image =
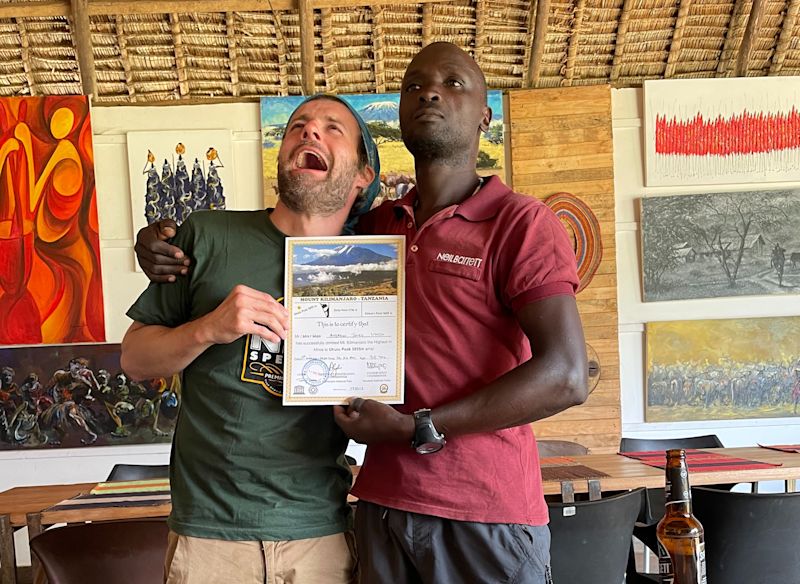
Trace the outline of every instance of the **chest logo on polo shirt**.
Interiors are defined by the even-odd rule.
[[[484,258],[466,256],[445,252],[439,252],[435,259],[439,262],[444,262],[471,267],[480,268]]]
[[[257,335],[249,334],[245,339],[243,363],[240,377],[242,381],[259,384],[263,386],[270,395],[277,397],[283,397],[283,379],[284,349],[283,342],[273,343]],[[277,298],[278,302],[282,302],[284,298]]]

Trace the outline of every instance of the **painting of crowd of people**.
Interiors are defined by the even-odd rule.
[[[800,317],[677,321],[647,323],[646,422],[791,417],[800,415],[800,346],[797,341],[800,336]]]
[[[0,348],[0,450],[170,442],[180,403],[180,379],[177,375],[168,380],[162,378],[133,383],[122,371],[119,364],[120,346],[116,344],[94,344],[39,347]]]

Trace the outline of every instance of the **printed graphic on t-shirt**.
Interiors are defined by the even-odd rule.
[[[248,334],[246,338],[241,376],[242,381],[259,384],[270,394],[277,397],[283,397],[283,377],[284,349],[283,342],[273,343],[257,335]],[[278,302],[282,302],[284,298],[278,298]]]

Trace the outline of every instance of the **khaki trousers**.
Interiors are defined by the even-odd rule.
[[[171,584],[355,584],[358,580],[354,537],[351,531],[323,537],[288,541],[233,541],[208,539],[179,535],[170,531],[165,563],[165,583]]]

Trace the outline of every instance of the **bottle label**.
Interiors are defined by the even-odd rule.
[[[660,584],[674,584],[675,582],[674,573],[671,559],[669,554],[659,540],[658,543],[659,576]]]
[[[663,545],[658,540],[659,578],[660,584],[685,584],[681,582],[677,582],[674,570],[672,559]],[[696,549],[696,554],[693,562],[696,567],[697,578],[696,582],[699,584],[707,584],[705,547],[704,542],[700,541]]]

